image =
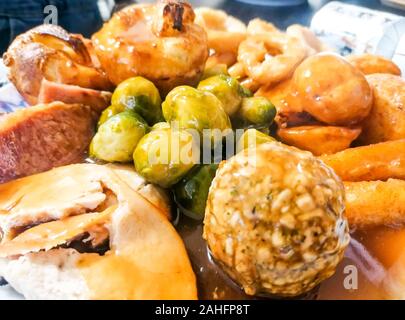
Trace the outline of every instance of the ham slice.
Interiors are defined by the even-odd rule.
[[[79,87],[80,86],[62,84],[50,81],[43,79],[41,85],[38,98],[38,103],[50,103],[56,101],[60,101],[68,104],[72,104],[79,103],[85,105],[91,106],[95,110],[100,112],[109,106],[111,98],[111,93],[107,91],[102,91],[91,89]]]
[[[13,179],[45,171],[55,167],[81,162],[93,136],[98,114],[92,107],[79,104],[66,104],[59,102],[49,104],[39,105],[17,111],[0,117],[0,184]]]

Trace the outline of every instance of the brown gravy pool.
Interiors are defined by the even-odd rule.
[[[401,275],[390,276],[392,267],[400,258],[401,247],[405,257],[405,229],[388,228],[384,227],[352,234],[352,240],[346,251],[345,257],[338,267],[334,276],[324,282],[312,292],[299,299],[381,299],[394,298],[389,289],[390,283],[400,280]],[[176,227],[185,243],[197,277],[199,294],[199,299],[252,299],[252,297],[245,295],[234,282],[232,282],[212,260],[209,256],[205,242],[202,238],[202,223],[194,221],[183,216]],[[345,283],[353,288],[353,276],[357,269],[357,289],[345,289]],[[405,278],[405,259],[403,259],[402,277]],[[397,248],[393,248],[393,243],[397,244]]]
[[[402,299],[405,299],[405,228],[387,227],[379,227],[364,231],[358,231],[351,234],[352,240],[345,253],[345,257],[338,267],[335,274],[311,292],[298,299],[344,299],[349,300],[366,299],[370,300],[395,298],[390,288],[397,285],[396,291],[402,291]],[[181,215],[176,227],[184,242],[197,277],[198,290],[200,299],[256,299],[258,298],[245,295],[241,289],[210,259],[206,244],[202,237],[202,222],[196,221]],[[358,273],[357,290],[349,290],[344,287],[345,280],[354,265]],[[100,163],[87,158],[85,162]]]

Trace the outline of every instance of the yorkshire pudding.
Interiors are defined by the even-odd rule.
[[[198,82],[208,56],[207,36],[203,28],[194,23],[195,14],[191,6],[185,2],[174,0],[160,1],[156,4],[144,4],[129,6],[114,15],[92,38],[95,51],[103,67],[111,81],[117,85],[121,82],[133,76],[143,76],[150,80],[165,94],[175,86],[187,84],[194,85]]]
[[[29,104],[33,105],[38,103],[38,96],[40,92],[42,80],[45,79],[56,83],[79,86],[79,87],[100,90],[108,90],[112,89],[112,85],[104,73],[98,66],[98,62],[95,57],[91,52],[91,44],[79,35],[70,34],[60,27],[48,24],[39,26],[24,33],[17,37],[10,46],[3,57],[5,65],[9,67],[9,78],[23,97],[24,97]]]

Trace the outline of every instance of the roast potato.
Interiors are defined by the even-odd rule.
[[[358,55],[352,55],[346,56],[346,59],[354,66],[358,69],[364,74],[367,75],[371,74],[382,73],[396,75],[400,76],[401,72],[400,68],[392,61],[382,56],[370,54],[360,54]]]
[[[320,122],[313,118],[309,113],[305,112],[296,91],[293,86],[292,80],[288,79],[274,86],[269,87],[263,86],[255,93],[255,96],[265,97],[271,101],[276,106],[277,112],[275,120],[279,127],[298,126],[313,124]]]
[[[405,139],[400,140],[390,141],[371,145],[347,149],[332,155],[324,155],[321,158],[326,164],[333,168],[343,181],[360,181],[385,180],[392,178],[405,179]]]
[[[255,94],[255,96],[263,96],[269,99],[277,108],[277,110],[281,111],[287,108],[291,109],[296,112],[299,112],[303,110],[302,106],[294,100],[292,100],[292,95],[294,91],[291,79],[287,79],[274,86],[266,87],[268,86],[262,86]]]
[[[371,111],[367,118],[362,122],[363,131],[360,137],[360,141],[364,144],[368,144],[391,140],[401,139],[405,138],[405,79],[398,76],[387,74],[376,74],[367,76],[367,80],[372,88],[374,99]]]
[[[331,154],[348,148],[353,140],[357,138],[361,131],[359,128],[352,128],[332,126],[299,126],[301,127],[281,128],[277,131],[278,135],[284,143],[297,147],[304,150],[311,151],[314,155]]]
[[[295,70],[293,78],[293,85],[298,94],[304,110],[320,121],[332,125],[345,126],[357,124],[367,117],[370,111],[372,104],[372,93],[369,85],[364,75],[343,58],[333,54],[322,53],[308,58]]]

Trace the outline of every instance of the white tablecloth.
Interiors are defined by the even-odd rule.
[[[0,114],[10,112],[18,108],[25,107],[26,103],[18,93],[12,84],[8,82],[6,75],[7,71],[2,62],[2,59],[0,59],[0,85],[2,85],[0,88]],[[15,300],[22,299],[22,296],[20,295],[8,285],[1,285],[2,281],[0,281],[0,300]]]
[[[8,81],[7,76],[7,70],[0,58],[0,113],[6,113],[11,112],[19,108],[26,107],[27,104],[17,91],[13,85]]]

